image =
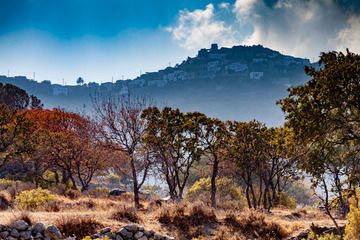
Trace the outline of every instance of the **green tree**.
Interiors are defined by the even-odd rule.
[[[203,153],[203,148],[199,143],[199,139],[201,135],[199,122],[205,115],[196,112],[192,113],[183,113],[178,110],[167,107],[160,111],[157,107],[145,109],[142,116],[148,123],[148,127],[145,141],[149,148],[153,151],[158,162],[156,162],[156,166],[168,185],[170,197],[175,200],[179,201],[183,198],[183,194],[190,174],[190,171],[195,162],[199,161]]]
[[[200,144],[203,147],[204,153],[209,162],[212,167],[211,178],[211,186],[210,190],[211,194],[211,205],[214,209],[217,206],[216,201],[216,196],[217,188],[216,179],[219,173],[220,163],[226,156],[225,152],[229,138],[229,133],[224,123],[218,119],[214,118],[209,118],[204,115],[199,120],[200,127],[201,133],[201,137],[199,138]]]
[[[287,125],[294,130],[298,146],[302,148],[303,160],[299,162],[299,166],[313,177],[314,184],[321,187],[325,194],[321,197],[326,208],[331,207],[330,191],[337,195],[344,217],[349,209],[344,194],[349,190],[353,192],[360,182],[359,160],[360,140],[360,55],[352,53],[347,50],[347,53],[337,52],[322,53],[320,57],[319,68],[309,67],[304,68],[306,73],[312,79],[303,85],[289,89],[289,96],[279,101],[286,115]]]
[[[0,83],[0,104],[4,104],[14,109],[25,109],[29,107],[34,109],[34,108],[38,109],[42,108],[42,106],[41,102],[37,97],[33,95],[29,96],[27,92],[24,90],[16,86],[9,84],[4,84]]]

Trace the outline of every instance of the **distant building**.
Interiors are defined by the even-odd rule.
[[[216,72],[220,71],[221,69],[221,67],[219,65],[219,61],[211,61],[213,62],[208,62],[207,65],[207,71]]]
[[[215,43],[211,45],[210,51],[213,52],[217,51],[218,49],[218,44]]]
[[[230,64],[226,66],[225,65],[225,70],[229,73],[236,72],[234,73],[242,72],[248,70],[248,68],[247,64],[244,64],[239,62],[235,62]]]

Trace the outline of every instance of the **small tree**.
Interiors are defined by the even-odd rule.
[[[82,77],[79,77],[76,81],[77,84],[79,85],[83,85],[85,81],[84,80]]]
[[[140,117],[143,110],[150,106],[151,100],[144,97],[134,97],[127,95],[128,96],[115,97],[105,100],[98,97],[94,99],[94,105],[100,120],[100,124],[102,127],[102,135],[107,143],[108,147],[116,151],[120,152],[119,158],[126,161],[130,165],[134,196],[134,205],[137,210],[140,206],[139,192],[147,177],[152,163],[152,157],[151,153],[143,143],[143,139],[145,135],[147,124],[145,120]]]
[[[184,190],[190,174],[190,171],[194,163],[199,160],[203,152],[203,148],[200,146],[199,141],[201,134],[199,122],[203,115],[198,113],[183,113],[176,109],[172,109],[166,106],[161,112],[158,108],[155,107],[146,109],[141,116],[149,123],[145,140],[148,147],[153,151],[155,156],[158,160],[156,163],[157,168],[165,179],[169,189],[170,197],[174,200],[180,201],[183,197]]]

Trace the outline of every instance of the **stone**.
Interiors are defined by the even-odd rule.
[[[136,232],[134,236],[135,239],[139,239],[145,234],[143,232],[139,231],[140,232]]]
[[[5,239],[7,240],[16,240],[19,239],[11,236],[10,236]]]
[[[8,236],[9,236],[10,233],[7,231],[4,231],[0,232],[0,238],[4,239]]]
[[[43,233],[45,230],[45,225],[41,223],[37,223],[33,226],[32,230],[35,235],[38,233]]]
[[[162,238],[162,236],[160,234],[156,233],[154,235],[154,239],[157,240],[161,240]]]
[[[32,234],[30,230],[26,231],[24,231],[20,232],[20,238],[25,239],[31,239],[32,238]]]
[[[38,239],[43,238],[43,235],[39,232],[35,234],[34,238],[40,238]]]
[[[104,235],[105,234],[111,232],[111,228],[109,227],[105,227],[107,228],[104,228],[100,230],[100,234]]]
[[[137,240],[147,240],[149,239],[145,236],[142,236],[142,237]]]
[[[133,233],[128,231],[126,228],[122,228],[118,233],[123,237],[127,238],[131,238],[133,237]]]
[[[44,232],[44,234],[46,238],[50,238],[52,240],[59,240],[63,237],[62,236],[58,228],[54,225],[49,225],[51,226],[48,226]]]
[[[139,229],[138,225],[134,224],[128,224],[130,225],[126,225],[125,227],[128,231],[133,232],[135,232],[139,230]]]
[[[119,196],[127,192],[118,188],[115,188],[109,191],[109,193],[110,196]]]
[[[10,234],[12,237],[19,238],[20,235],[18,230],[14,228],[14,229],[11,230]]]
[[[115,240],[124,240],[120,235],[116,235],[116,236]]]
[[[28,229],[29,225],[28,223],[23,220],[19,220],[15,222],[12,226],[14,228],[19,231],[23,231]]]

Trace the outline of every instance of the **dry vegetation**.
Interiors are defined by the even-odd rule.
[[[7,199],[13,204],[7,209],[1,211],[0,224],[10,224],[19,219],[34,223],[39,222],[57,225],[62,232],[69,236],[75,235],[79,237],[83,237],[94,233],[101,228],[109,226],[115,229],[130,223],[137,223],[157,232],[175,237],[180,240],[191,239],[230,239],[283,239],[309,227],[313,223],[325,226],[332,225],[324,214],[314,209],[289,210],[285,209],[274,209],[271,214],[238,207],[213,209],[204,203],[184,201],[180,204],[170,203],[163,203],[161,207],[152,200],[142,200],[143,205],[141,209],[136,212],[132,205],[131,195],[127,194],[120,197],[112,197],[102,196],[94,197],[68,192],[63,195],[55,195],[55,200],[35,209],[24,211],[13,198]],[[3,191],[3,195],[10,196]]]

